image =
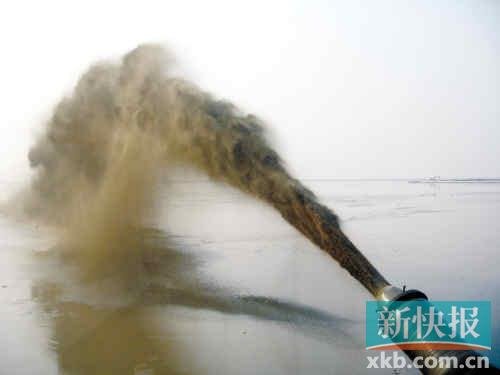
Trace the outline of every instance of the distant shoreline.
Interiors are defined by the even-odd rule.
[[[362,181],[371,182],[397,182],[420,183],[500,183],[500,178],[305,178],[301,181],[310,181],[325,182],[329,181],[336,182],[364,182]]]
[[[441,179],[429,178],[299,178],[299,180],[306,182],[397,182],[420,183],[433,183],[431,184],[440,183],[500,183],[500,178],[445,178]],[[212,181],[208,178],[204,179],[169,179],[168,181],[172,183],[208,183]]]
[[[471,178],[449,179],[445,179],[437,178],[439,179],[431,178],[425,178],[423,179],[411,179],[407,181],[410,183],[500,183],[500,179],[496,178]]]

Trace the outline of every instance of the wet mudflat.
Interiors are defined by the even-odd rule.
[[[10,374],[256,374],[316,374],[369,373],[364,346],[364,302],[371,297],[339,266],[294,230],[272,209],[233,190],[207,182],[178,182],[162,188],[160,215],[136,232],[137,244],[142,250],[140,259],[134,259],[126,281],[111,274],[104,279],[83,281],[74,275],[74,260],[53,256],[54,237],[48,229],[0,216],[0,346],[3,372]],[[500,328],[494,317],[500,314],[497,274],[500,208],[500,184],[410,184],[405,181],[306,181],[323,202],[334,208],[343,221],[343,227],[357,245],[394,284],[422,289],[434,300],[491,300],[494,332],[492,358],[499,358]]]

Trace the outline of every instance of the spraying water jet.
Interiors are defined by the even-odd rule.
[[[215,180],[224,182],[266,202],[280,212],[281,216],[315,244],[325,251],[367,289],[375,298],[393,300],[427,299],[422,292],[413,290],[403,291],[392,286],[341,230],[338,218],[329,208],[321,204],[310,190],[289,174],[279,156],[266,141],[264,123],[254,116],[244,114],[230,103],[218,100],[190,83],[170,74],[171,56],[158,46],[145,45],[134,49],[119,62],[97,64],[82,76],[71,96],[64,99],[57,105],[43,135],[29,152],[30,164],[38,170],[27,207],[32,214],[59,224],[64,230],[66,240],[79,250],[92,272],[110,262],[110,253],[115,257],[116,249],[109,244],[127,241],[127,228],[138,223],[153,206],[156,174],[175,163],[194,166]],[[411,357],[418,355],[445,355],[450,353],[430,351],[419,352],[405,351]]]

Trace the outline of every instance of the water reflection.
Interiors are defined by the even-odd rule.
[[[45,316],[50,316],[52,332],[50,342],[55,353],[60,371],[65,374],[174,374],[192,372],[181,359],[183,346],[172,332],[176,325],[176,318],[159,320],[156,308],[163,307],[162,314],[169,314],[168,307],[177,306],[198,310],[207,310],[230,315],[244,315],[253,319],[276,322],[308,336],[349,346],[350,339],[345,330],[352,322],[311,307],[280,299],[251,295],[239,295],[231,290],[209,284],[198,268],[210,259],[193,252],[161,231],[149,227],[133,231],[136,241],[132,242],[138,244],[139,262],[134,269],[134,274],[127,273],[128,282],[123,284],[123,276],[117,268],[114,274],[82,280],[78,272],[78,256],[56,248],[43,253],[36,258],[43,275],[35,280],[32,289],[32,296],[39,304]]]

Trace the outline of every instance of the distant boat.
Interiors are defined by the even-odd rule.
[[[446,180],[442,180],[440,176],[430,176],[432,177],[417,179],[412,179],[407,182],[411,183],[434,183],[443,182]]]

